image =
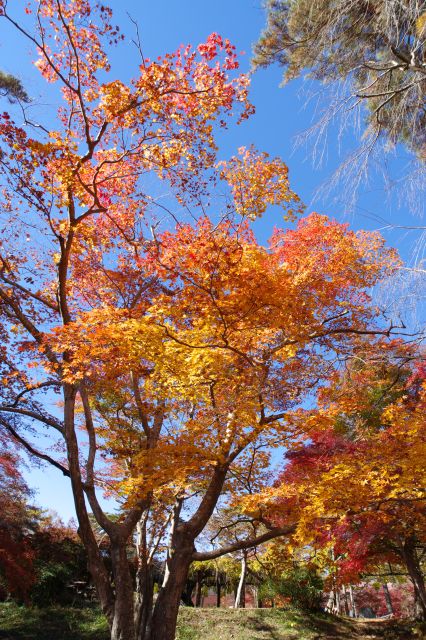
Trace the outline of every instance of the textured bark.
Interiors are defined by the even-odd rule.
[[[114,613],[114,596],[111,588],[108,571],[105,566],[95,538],[93,532],[87,511],[79,462],[79,456],[78,443],[75,432],[75,425],[74,421],[75,411],[76,389],[71,385],[64,385],[64,423],[68,462],[74,502],[79,526],[78,531],[80,537],[86,550],[88,558],[88,567],[99,598],[102,610],[112,628]]]
[[[137,640],[143,640],[145,637],[147,628],[149,628],[151,622],[153,607],[154,583],[152,567],[148,566],[145,562],[138,570],[136,578],[136,584],[137,600],[135,606],[135,624]]]
[[[173,544],[169,551],[163,584],[158,595],[154,608],[151,625],[151,629],[147,629],[147,633],[144,640],[174,640],[178,613],[181,599],[181,595],[184,589],[194,549],[194,543],[192,537],[187,537],[178,530],[174,535]]]
[[[111,640],[136,640],[136,634],[134,620],[133,589],[126,549],[126,543],[116,543],[111,545],[111,556],[113,569],[115,589],[115,597],[113,621],[111,631]]]

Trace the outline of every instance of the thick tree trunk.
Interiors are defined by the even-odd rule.
[[[79,526],[78,533],[86,550],[88,558],[88,567],[100,601],[101,607],[111,628],[113,623],[114,609],[114,598],[109,579],[109,575],[101,556],[90,522],[87,511],[80,468],[78,443],[75,431],[75,424],[74,419],[75,413],[76,389],[71,385],[65,383],[63,388],[64,400],[64,415],[65,437],[67,449],[67,456],[75,508]]]
[[[247,570],[247,553],[243,551],[243,555],[241,563],[241,570],[239,583],[238,585],[234,608],[245,608],[245,589]]]
[[[133,586],[130,572],[125,543],[112,543],[111,548],[111,555],[114,579],[115,591],[115,598],[113,620],[111,631],[111,640],[136,640],[136,634],[134,620],[133,591]]]
[[[187,606],[192,607],[194,607],[194,604],[192,600],[192,596],[194,589],[195,585],[195,581],[193,580],[187,579],[184,590],[183,590],[181,598],[182,602]]]
[[[182,594],[187,578],[189,567],[191,563],[194,550],[194,545],[192,537],[186,538],[178,533],[174,535],[174,543],[169,552],[164,580],[155,604],[150,628],[148,628],[144,640],[174,640],[178,613]]]
[[[166,568],[163,583],[155,604],[151,624],[147,629],[144,640],[174,640],[178,613],[182,594],[187,580],[189,568],[192,561],[195,549],[194,542],[205,526],[212,514],[223,487],[228,467],[224,466],[215,468],[206,492],[195,514],[186,522],[180,521],[180,513],[182,505],[182,500],[177,500],[174,511]]]
[[[147,565],[147,563],[143,563],[138,570],[136,578],[136,584],[137,600],[135,606],[135,620],[136,636],[137,640],[144,640],[146,630],[150,625],[152,615],[153,607],[154,583],[152,567]]]

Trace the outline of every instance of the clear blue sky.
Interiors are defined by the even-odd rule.
[[[209,3],[196,0],[120,0],[110,0],[116,22],[129,37],[115,52],[112,59],[114,76],[126,79],[135,74],[137,66],[137,52],[130,40],[134,30],[127,13],[138,22],[144,54],[151,58],[176,49],[179,45],[190,43],[195,45],[204,40],[208,34],[215,31],[228,38],[245,54],[242,58],[243,71],[249,68],[252,47],[265,23],[261,0],[215,0]],[[280,89],[281,71],[276,68],[256,72],[252,80],[251,99],[256,108],[256,114],[241,126],[230,129],[221,139],[221,155],[226,158],[239,147],[254,144],[257,148],[282,157],[290,167],[290,178],[292,186],[309,208],[315,191],[335,169],[339,163],[337,141],[337,130],[330,130],[330,143],[322,169],[313,169],[309,147],[294,152],[294,136],[312,125],[314,115],[312,107],[305,108],[304,90],[306,83],[298,81]],[[355,212],[350,214],[344,204],[325,198],[315,203],[315,209],[334,217],[348,220],[354,228],[383,228],[387,221],[408,227],[423,223],[410,215],[405,202],[400,203],[397,197],[385,195],[382,181],[373,177],[362,190]],[[13,30],[2,23],[0,27],[0,67],[19,76],[30,94],[48,107],[49,96],[30,62],[34,57],[28,46]],[[27,473],[30,484],[38,490],[37,500],[40,505],[54,509],[66,520],[74,515],[69,483],[56,471],[45,468]],[[391,244],[397,245],[407,261],[411,259],[410,249],[418,235],[414,230],[384,231]],[[261,240],[265,240],[273,225],[282,223],[278,215],[265,218],[257,224],[257,234]],[[391,171],[396,178],[403,172],[406,159],[402,153],[402,158],[392,161]],[[353,141],[350,135],[343,140],[342,153],[346,153]],[[384,220],[378,223],[377,215]]]

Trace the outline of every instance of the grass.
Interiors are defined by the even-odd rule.
[[[323,615],[306,615],[293,610],[263,609],[234,610],[230,609],[203,609],[181,608],[176,640],[376,640],[420,640],[426,637],[412,628],[410,624],[399,624],[392,622],[366,622],[335,618]],[[43,609],[20,607],[12,603],[2,603],[0,607],[0,640],[108,640],[109,636],[106,621],[96,606],[88,606],[83,608],[51,607]]]
[[[109,640],[108,628],[105,618],[97,607],[76,608],[55,606],[41,609],[35,608],[20,607],[13,603],[2,603],[0,607],[0,640]]]
[[[378,639],[387,640],[407,640],[416,638],[415,631],[411,629],[411,625],[398,624],[393,622],[365,622],[342,618],[336,618],[325,615],[313,615],[303,614],[294,610],[262,609],[233,610],[229,609],[196,609],[186,608],[181,610],[177,640],[356,640]]]

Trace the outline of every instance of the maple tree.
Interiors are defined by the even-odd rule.
[[[0,438],[0,576],[0,595],[5,597],[8,593],[21,600],[28,600],[28,595],[35,578],[34,565],[34,554],[28,539],[28,528],[33,524],[35,517],[34,509],[27,505],[31,493],[19,470],[17,453],[1,433]]]
[[[424,494],[424,474],[423,463],[425,452],[424,428],[425,390],[424,365],[415,346],[398,342],[362,350],[343,376],[338,373],[330,386],[320,392],[320,407],[312,412],[313,428],[309,442],[300,450],[289,454],[290,460],[280,479],[283,489],[289,497],[282,502],[286,522],[290,516],[298,521],[294,544],[312,545],[318,564],[327,570],[333,586],[357,583],[370,574],[380,576],[387,563],[403,568],[412,581],[417,596],[425,614],[425,589],[420,560],[425,545]]]
[[[382,325],[366,291],[397,264],[397,257],[378,234],[358,232],[316,213],[304,218],[294,230],[275,230],[268,247],[259,245],[247,222],[264,212],[268,205],[281,206],[288,221],[300,212],[300,201],[289,187],[287,166],[281,161],[245,148],[227,162],[217,160],[214,124],[224,128],[228,117],[246,118],[253,110],[247,99],[248,78],[237,74],[238,64],[233,46],[215,33],[195,50],[186,46],[153,62],[140,55],[139,74],[129,84],[109,80],[108,47],[121,40],[120,30],[112,26],[110,9],[83,1],[44,0],[27,8],[28,20],[22,21],[2,2],[2,17],[38,49],[37,67],[48,82],[59,83],[62,99],[54,126],[26,121],[29,132],[5,112],[0,123],[2,191],[0,292],[1,376],[0,428],[31,456],[52,465],[70,478],[81,539],[87,552],[89,569],[114,640],[170,640],[174,637],[178,607],[191,562],[249,548],[294,530],[294,524],[274,527],[255,507],[268,480],[263,474],[273,447],[297,443],[307,430],[288,418],[294,406],[301,403],[356,347],[360,335],[389,334],[393,327]],[[256,534],[209,550],[196,550],[195,543],[221,499],[237,510],[255,511]],[[165,575],[155,604],[152,608],[152,562],[158,550],[167,554]],[[139,561],[136,604],[126,545],[137,528]],[[205,215],[218,181],[229,191],[224,214]],[[97,526],[108,536],[113,573],[113,586],[95,535]],[[98,500],[100,489],[120,501],[120,517],[110,517]],[[164,203],[156,200],[156,190],[166,184],[170,194]],[[173,211],[190,211],[186,220]],[[34,18],[33,31],[25,25]]]

